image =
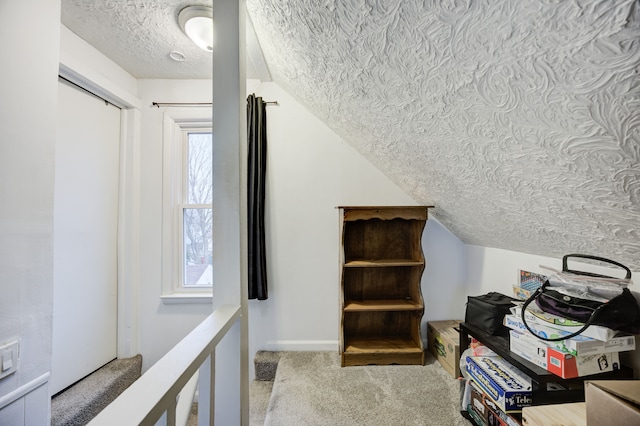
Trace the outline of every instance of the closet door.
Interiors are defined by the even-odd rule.
[[[59,88],[54,211],[54,280],[53,341],[51,393],[55,394],[112,360],[116,358],[117,326],[117,234],[120,130],[120,109],[109,104],[61,80]]]

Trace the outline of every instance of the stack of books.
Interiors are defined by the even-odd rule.
[[[488,426],[520,426],[522,408],[532,405],[532,388],[531,379],[522,373],[502,358],[495,356],[466,356],[464,363],[468,379],[465,383],[465,389],[462,401],[463,408],[477,425]]]
[[[510,351],[558,376],[567,379],[618,370],[620,366],[619,352],[635,350],[635,336],[618,336],[616,331],[600,326],[590,326],[579,336],[555,342],[550,342],[539,339],[530,332],[533,331],[536,335],[547,338],[553,338],[565,336],[581,328],[583,324],[576,322],[564,320],[557,316],[545,313],[531,303],[525,312],[525,320],[531,331],[527,330],[522,320],[522,305],[512,308],[512,314],[505,316],[504,323],[510,329]]]
[[[505,316],[504,323],[510,330],[510,351],[558,376],[567,379],[618,370],[620,366],[619,352],[635,350],[635,336],[619,336],[619,332],[600,326],[590,326],[577,337],[554,342],[539,339],[535,335],[546,338],[556,338],[566,336],[581,329],[585,324],[542,311],[535,303],[530,303],[524,313],[524,318],[530,330],[526,328],[522,318],[522,304],[517,305],[511,309],[511,315]],[[520,287],[514,285],[514,294],[518,297],[523,297],[523,291],[515,289]],[[537,274],[520,272],[520,277]],[[537,276],[538,282],[545,277]]]

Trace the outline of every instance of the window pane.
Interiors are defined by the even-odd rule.
[[[183,264],[183,268],[184,274],[183,278],[184,286],[212,286],[212,208],[185,208],[183,211],[183,229],[184,235],[183,239],[184,243],[183,250],[184,255]]]
[[[211,133],[188,133],[188,155],[187,176],[186,189],[187,193],[186,204],[212,204],[212,137]]]

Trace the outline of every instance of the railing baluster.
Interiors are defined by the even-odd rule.
[[[215,357],[215,351],[213,351],[210,356],[209,361],[210,376],[209,377],[210,396],[209,417],[209,426],[214,426],[215,418]]]
[[[199,370],[200,375],[199,384],[198,420],[198,426],[213,426],[215,421],[215,350],[203,363]]]
[[[176,426],[176,414],[177,398],[173,398],[169,403],[169,405],[166,412],[167,422],[166,421],[167,426]]]

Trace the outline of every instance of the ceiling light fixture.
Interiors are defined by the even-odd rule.
[[[178,18],[179,25],[184,32],[197,46],[206,51],[212,52],[213,48],[213,13],[211,7],[201,6],[188,6],[180,11]]]

